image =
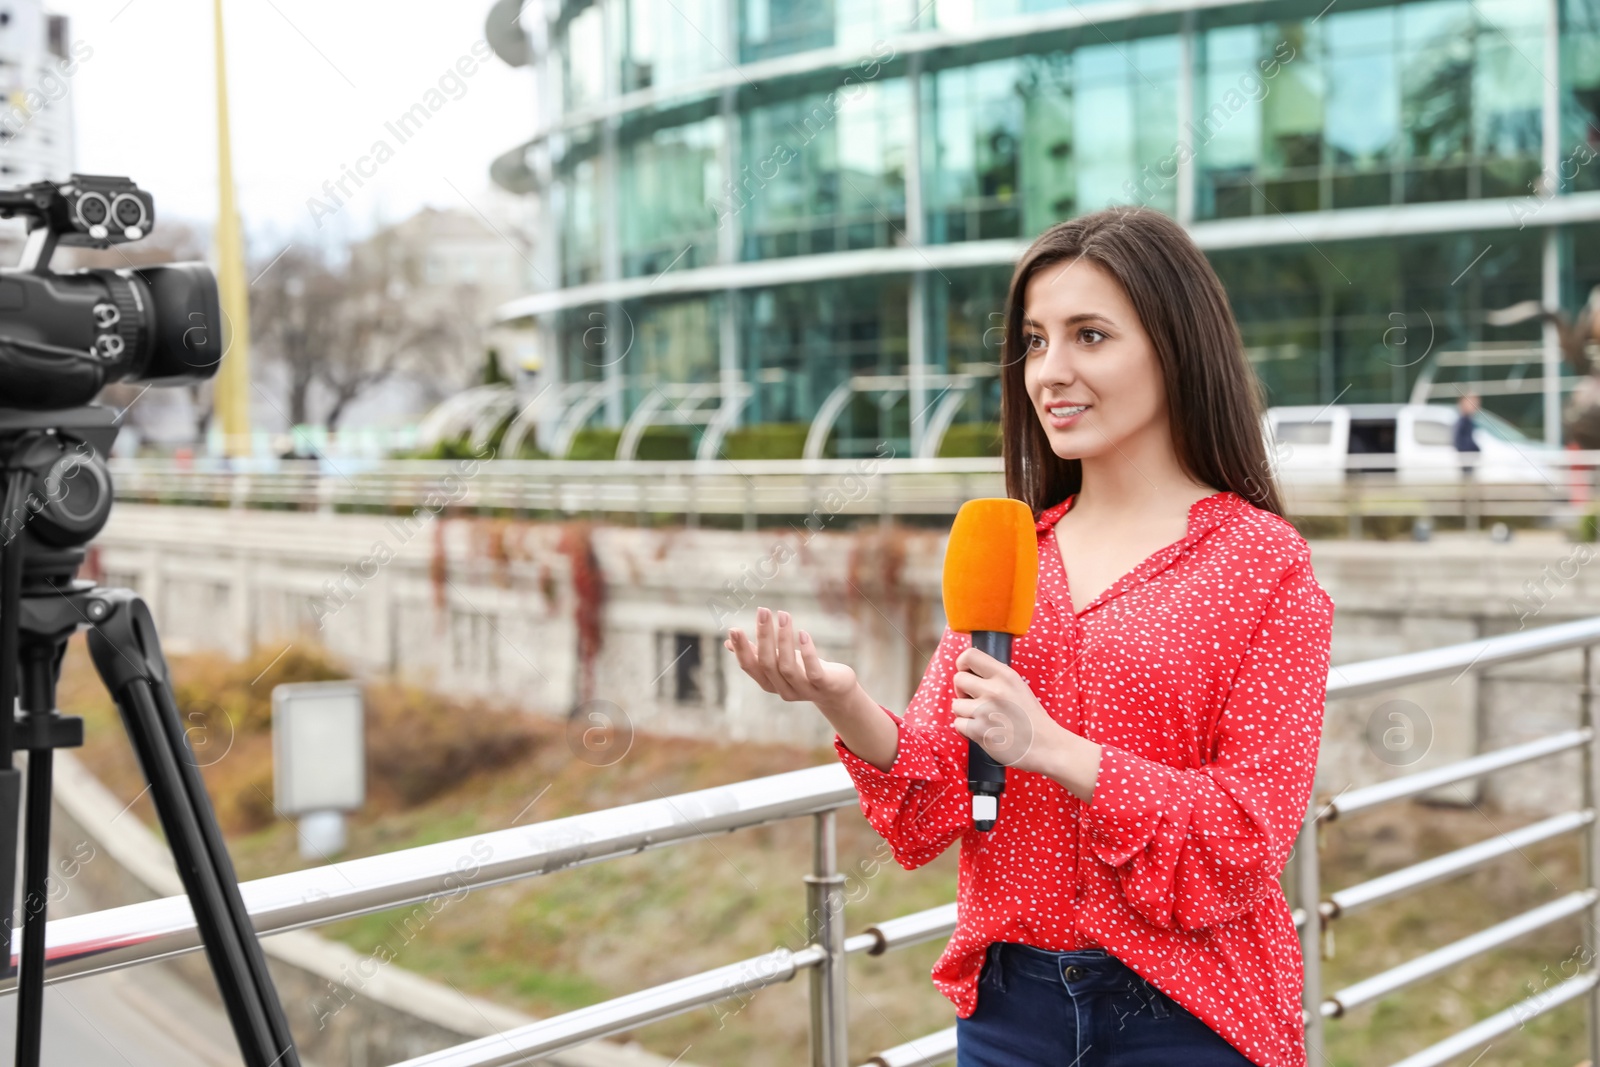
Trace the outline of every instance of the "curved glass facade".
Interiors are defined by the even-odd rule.
[[[556,378],[611,384],[592,419],[617,427],[657,382],[719,382],[742,405],[735,425],[808,422],[853,378],[857,392],[841,402],[832,454],[868,453],[883,439],[911,455],[952,389],[964,397],[954,423],[993,421],[997,406],[994,341],[1011,262],[1028,240],[1056,221],[1114,204],[1146,203],[1190,227],[1225,281],[1250,353],[1277,404],[1407,400],[1420,368],[1413,339],[1447,351],[1500,342],[1538,346],[1538,326],[1490,327],[1484,311],[1532,298],[1572,306],[1587,294],[1586,228],[1600,211],[1600,0],[1440,0],[1355,6],[1325,4],[1151,5],[1133,19],[1084,0],[941,0],[850,5],[823,0],[600,0],[565,6],[549,25],[541,69],[546,129],[513,156],[548,212],[546,263],[554,294],[535,315]],[[1506,392],[1487,403],[1538,437],[1549,402],[1537,392]],[[595,320],[631,340],[594,359]]]

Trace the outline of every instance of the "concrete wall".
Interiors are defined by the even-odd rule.
[[[728,625],[752,626],[756,604],[787,609],[814,635],[824,655],[852,662],[869,692],[891,708],[904,708],[943,629],[940,580],[945,532],[893,527],[833,528],[825,514],[809,529],[745,532],[437,518],[425,511],[408,520],[363,516],[120,505],[97,545],[96,565],[107,583],[132,585],[148,599],[170,648],[213,646],[241,655],[254,646],[318,638],[362,671],[407,673],[450,689],[505,697],[540,714],[625,722],[642,731],[826,745],[833,732],[813,708],[767,695],[741,673],[719,642]],[[1600,614],[1594,549],[1540,531],[1503,544],[1459,538],[1427,542],[1314,542],[1315,573],[1336,602],[1333,662],[1337,665]],[[1576,724],[1581,653],[1570,652],[1328,707],[1318,790],[1329,794]],[[1576,757],[1499,775],[1484,786],[1451,787],[1436,799],[1533,811],[1554,810],[1575,797]],[[703,668],[677,687],[697,644]]]

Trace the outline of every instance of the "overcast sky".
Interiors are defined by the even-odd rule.
[[[487,199],[489,162],[533,133],[533,80],[527,68],[512,69],[494,56],[480,63],[487,0],[224,0],[234,171],[242,217],[256,257],[292,239],[340,242],[427,205],[463,207]],[[46,9],[71,17],[70,38],[94,49],[71,79],[77,123],[77,169],[83,172],[127,175],[154,194],[159,217],[181,216],[210,223],[215,217],[217,164],[211,0],[46,0]],[[318,229],[306,202],[314,195],[330,205],[322,187],[371,151],[376,140],[386,140],[394,157],[366,168],[376,172]],[[444,100],[425,125],[403,143],[384,127],[416,104]],[[452,73],[464,56],[471,76]]]

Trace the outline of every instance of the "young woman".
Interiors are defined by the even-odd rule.
[[[872,700],[847,664],[824,660],[787,613],[758,608],[754,637],[732,628],[726,646],[766,691],[815,704],[836,730],[835,749],[858,787],[863,812],[908,870],[929,862],[960,837],[958,925],[931,977],[957,1008],[958,1067],[1221,1067],[1303,1067],[1302,967],[1296,930],[1279,882],[1310,796],[1320,736],[1333,606],[1312,572],[1307,545],[1285,518],[1266,458],[1259,391],[1222,287],[1204,256],[1178,224],[1152,210],[1112,208],[1054,226],[1035,241],[1013,272],[1002,349],[1002,429],[1007,493],[1036,511],[1040,583],[1032,622],[1004,666],[948,627],[903,718]],[[998,821],[988,833],[973,829],[965,774],[970,737],[1008,766]]]

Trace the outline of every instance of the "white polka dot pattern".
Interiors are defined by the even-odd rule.
[[[888,773],[859,758],[834,734],[835,749],[858,787],[863,813],[907,870],[928,863],[960,836],[957,927],[931,975],[964,1019],[976,1009],[978,976],[989,943],[1006,939],[1057,951],[1102,946],[1200,1018],[1260,1067],[1304,1067],[1299,940],[1279,880],[1309,802],[1322,724],[1334,604],[1312,572],[1308,546],[1290,523],[1226,490],[1194,502],[1184,538],[1160,549],[1075,613],[1053,528],[1073,498],[1047,509],[1038,519],[1039,589],[1030,630],[1013,641],[1012,663],[1056,722],[1104,746],[1095,789],[1087,805],[1045,775],[1008,768],[998,823],[987,834],[972,827],[966,777],[968,741],[951,726],[954,662],[971,638],[947,628],[903,717],[884,709],[901,727],[898,754]]]

